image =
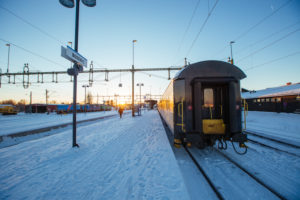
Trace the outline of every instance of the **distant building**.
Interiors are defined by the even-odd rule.
[[[281,112],[296,113],[300,113],[300,83],[293,84],[289,82],[286,85],[277,87],[269,88],[261,90],[256,91],[242,92],[242,98],[245,99],[248,105],[248,110],[253,111],[260,111]]]

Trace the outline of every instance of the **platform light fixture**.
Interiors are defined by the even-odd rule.
[[[135,116],[134,111],[134,43],[138,42],[136,41],[138,40],[133,40],[132,43],[133,47],[132,45],[133,48],[132,49],[133,53],[132,51],[133,58],[132,71],[132,114],[133,118]]]
[[[141,110],[141,87],[145,85],[142,83],[137,83],[137,86],[139,86],[140,94],[140,102],[139,107]]]

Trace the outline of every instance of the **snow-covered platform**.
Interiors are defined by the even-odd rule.
[[[50,136],[26,142],[13,146],[0,149],[0,199],[189,199],[182,176],[164,130],[162,123],[157,111],[149,111],[138,117],[133,118],[129,115],[125,115],[122,119],[115,117],[78,127],[77,134],[77,141],[81,148],[72,148],[72,132],[71,128]]]

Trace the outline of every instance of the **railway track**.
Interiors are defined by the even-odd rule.
[[[198,169],[212,189],[218,198],[221,200],[225,199],[224,197],[219,191],[215,185],[204,170],[193,155],[189,150],[187,147],[184,147],[185,150],[188,154]]]
[[[300,146],[299,148],[297,145],[290,144],[286,142],[281,141],[263,136],[258,135],[254,133],[248,132],[247,133],[252,137],[247,140],[254,144],[258,145],[271,149],[281,152],[298,157],[300,157],[299,151]]]
[[[199,171],[204,178],[211,189],[215,194],[216,198],[221,200],[234,198],[231,196],[238,195],[242,194],[241,198],[248,194],[252,195],[253,193],[257,193],[257,191],[253,192],[254,189],[250,187],[249,189],[246,188],[247,191],[239,191],[238,188],[242,188],[241,184],[242,185],[248,185],[255,184],[256,189],[264,190],[263,193],[272,199],[287,199],[284,197],[271,187],[269,186],[262,180],[247,170],[231,158],[217,149],[215,147],[209,156],[208,154],[205,159],[205,156],[199,159],[199,155],[195,155],[199,152],[206,151],[199,149],[184,147],[184,149],[190,159]],[[227,174],[222,178],[224,179],[218,182],[215,177],[214,173],[220,173],[221,166],[217,164],[223,157],[222,162],[225,162],[227,167],[227,168],[223,170],[227,170]],[[173,146],[173,141],[172,137],[171,132],[164,120],[162,119],[169,141],[171,146]],[[235,191],[226,190],[227,185],[232,184],[232,180],[237,181],[237,182],[234,182]],[[203,160],[208,159],[216,162],[214,163],[208,162],[207,166],[203,165]],[[261,198],[260,193],[252,198]],[[231,182],[226,182],[226,178],[231,179]],[[231,170],[235,175],[230,174]],[[240,179],[245,181],[238,182]],[[237,170],[233,169],[233,165]],[[174,147],[173,151],[176,150]],[[219,157],[215,155],[219,155]],[[213,156],[214,158],[210,158]]]
[[[10,146],[16,145],[20,143],[26,141],[31,140],[33,139],[25,139],[21,141],[18,141],[18,139],[23,137],[25,136],[43,134],[49,132],[53,130],[61,129],[72,125],[72,122],[67,122],[69,123],[65,123],[57,125],[51,126],[35,129],[24,131],[19,132],[0,136],[0,148],[4,148]],[[77,121],[77,124],[82,124],[95,121],[106,119],[119,116],[119,114],[111,114],[113,115],[108,115],[94,118],[83,120]],[[8,138],[14,140],[15,142],[8,145],[1,145],[2,142]],[[42,137],[52,135],[50,134],[48,135],[43,135]],[[124,113],[125,115],[129,113]],[[40,137],[36,137],[39,138],[41,138]],[[37,138],[32,138],[35,139]]]
[[[248,171],[243,167],[235,161],[228,156],[217,149],[215,147],[214,151],[221,155],[224,158],[250,177],[256,182],[259,184],[275,196],[280,199],[285,199],[283,196],[273,189],[266,184],[264,182]],[[193,161],[194,163],[205,178],[219,199],[225,199],[225,195],[222,194],[222,192],[220,192],[218,188],[219,188],[211,179],[204,167],[201,167],[201,165],[194,154],[195,154],[195,152],[191,152],[188,148],[185,147],[185,149]],[[199,149],[198,149],[198,151],[203,151]]]
[[[276,196],[280,199],[287,199],[283,197],[283,196],[273,189],[266,184],[262,180],[258,178],[243,167],[234,160],[232,159],[228,156],[219,150],[217,148],[216,151],[229,161],[234,164],[234,165],[240,169],[253,179],[257,182],[263,186]]]
[[[294,148],[300,149],[300,146],[293,144],[288,143],[283,141],[277,140],[279,139],[270,138],[265,136],[259,135],[255,133],[247,131],[244,132],[247,133],[249,135],[255,136],[261,138],[271,141],[286,145]]]

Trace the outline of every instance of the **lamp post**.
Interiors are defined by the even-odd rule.
[[[8,56],[7,69],[7,73],[9,73],[9,65],[10,51],[10,44],[9,43],[5,45],[8,47]]]
[[[133,48],[133,57],[132,72],[132,114],[133,118],[135,116],[134,111],[134,43],[138,41],[137,40],[133,40],[132,42],[133,46],[132,50]]]
[[[79,66],[76,64],[74,64],[73,68],[74,72],[73,91],[73,142],[72,146],[75,147],[79,147],[79,146],[76,142],[76,108],[77,88],[77,80],[78,70]],[[75,51],[78,52],[78,42],[79,22],[79,12],[80,0],[75,0],[76,1],[76,6],[75,25]],[[58,1],[64,6],[68,8],[73,8],[75,5],[75,4],[74,0],[60,0]],[[96,6],[96,0],[82,0],[83,4],[89,7],[92,7]]]
[[[70,41],[68,41],[68,44],[72,47],[70,48],[74,48],[72,46],[72,42]],[[72,62],[70,62],[70,68],[72,68]],[[70,82],[72,82],[72,76],[70,76],[71,78],[70,77]]]
[[[236,42],[232,41],[230,42],[231,52],[231,60],[230,61],[232,65],[234,63],[233,60],[232,45],[232,44]]]
[[[83,88],[85,88],[85,113],[86,111],[86,105],[87,107],[86,98],[86,88],[90,86],[88,85],[82,85]]]
[[[140,102],[139,107],[141,110],[141,87],[145,85],[142,83],[137,83],[137,86],[139,86],[140,96]]]

